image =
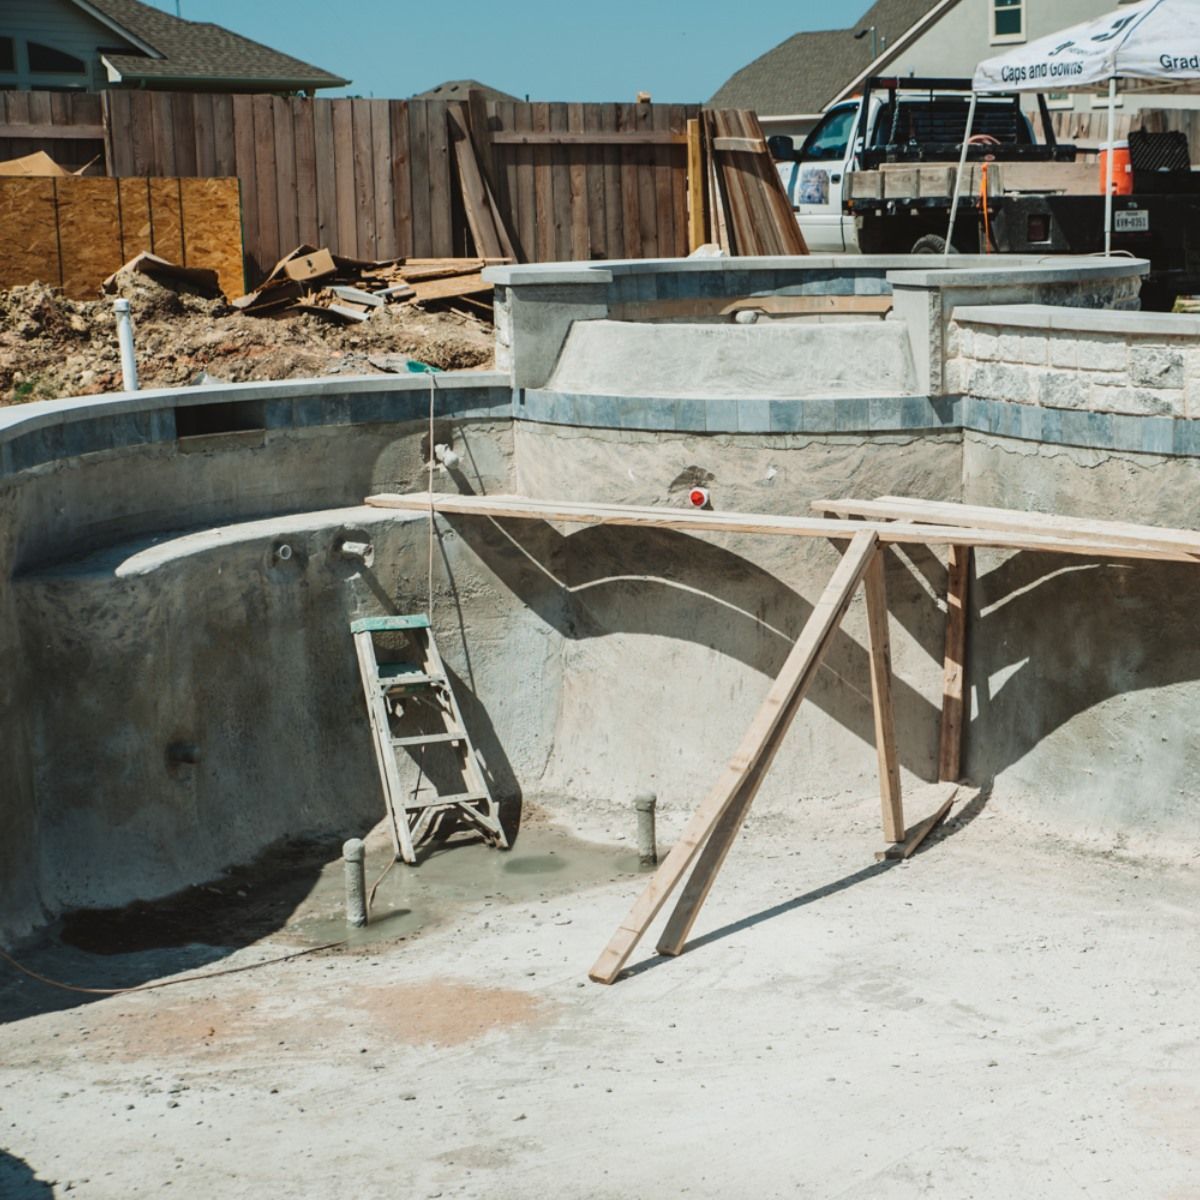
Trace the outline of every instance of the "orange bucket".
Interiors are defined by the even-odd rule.
[[[1133,193],[1133,175],[1130,151],[1128,141],[1116,141],[1113,145],[1113,180],[1112,185],[1113,193],[1117,195],[1128,195]],[[1108,146],[1101,148],[1099,155],[1099,191],[1103,195],[1106,189],[1108,174]]]

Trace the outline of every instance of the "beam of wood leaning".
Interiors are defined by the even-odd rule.
[[[970,547],[952,545],[949,549],[942,708],[939,747],[939,781],[957,782],[961,774],[961,754],[964,720],[964,704],[967,631],[967,610],[972,552]]]
[[[730,806],[739,801],[743,818],[769,767],[783,734],[810,686],[826,648],[877,549],[877,536],[869,530],[855,535],[732,759],[688,822],[683,833],[588,974],[594,981],[609,984],[616,979],[635,947]],[[709,870],[693,880],[673,920],[673,935],[681,946],[742,820],[731,817],[724,846],[718,845],[709,860]]]
[[[1200,560],[1200,532],[1181,529],[967,505],[951,502],[936,502],[904,497],[885,496],[869,501],[850,499],[813,501],[813,511],[834,513],[838,516],[943,525],[1020,534],[1025,533],[1051,536],[1066,540],[1094,541],[1162,552],[1163,557],[1177,557],[1182,561]]]
[[[898,842],[903,838],[905,830],[900,776],[895,733],[892,694],[892,675],[884,555],[881,549],[875,556],[865,577],[875,738],[879,770],[883,834],[888,842]]]
[[[687,510],[647,506],[604,505],[559,501],[539,501],[517,496],[433,495],[419,493],[381,494],[365,497],[368,506],[428,513],[431,504],[437,512],[571,523],[733,533],[764,534],[846,540],[862,530],[874,531],[882,542],[892,544],[957,545],[1051,552],[1117,559],[1144,559],[1195,562],[1193,555],[1149,545],[1027,533],[1016,533],[893,521],[857,521],[731,512]],[[821,506],[838,503],[820,500]]]

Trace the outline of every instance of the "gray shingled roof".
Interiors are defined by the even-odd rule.
[[[105,58],[129,82],[201,81],[212,84],[255,84],[266,90],[296,90],[343,86],[350,81],[244,37],[216,24],[187,21],[138,0],[88,0],[89,4],[140,41],[154,48],[163,58],[154,58],[140,54],[106,53]]]
[[[518,97],[487,86],[475,80],[467,79],[447,81],[412,97],[413,99],[434,100],[456,100],[467,101],[469,91],[475,90],[482,91],[486,100],[507,102],[520,101]]]
[[[872,62],[870,35],[856,41],[853,33],[873,25],[889,47],[939,2],[939,0],[879,0],[856,22],[847,29],[806,32],[794,35],[732,75],[710,99],[710,107],[755,109],[760,115],[817,114]]]

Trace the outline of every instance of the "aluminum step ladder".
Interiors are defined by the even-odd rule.
[[[507,850],[508,842],[499,818],[499,811],[482,770],[441,659],[427,614],[363,618],[351,622],[351,627],[396,857],[411,865],[416,863],[415,847],[452,813],[466,820],[494,846]],[[418,768],[416,785],[407,790],[401,776],[401,756],[411,756]],[[399,646],[377,647],[374,635],[391,635],[383,639]],[[405,725],[424,726],[405,734]],[[427,761],[437,754],[438,763]]]

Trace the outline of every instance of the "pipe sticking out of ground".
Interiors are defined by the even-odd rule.
[[[345,841],[343,847],[346,899],[346,919],[348,925],[358,928],[366,927],[368,921],[365,876],[365,844],[361,839],[352,838]]]
[[[123,390],[128,391],[135,391],[139,389],[132,320],[130,314],[130,304],[127,298],[117,298],[114,303],[123,380]]]
[[[637,833],[640,864],[644,866],[657,866],[658,858],[656,840],[656,807],[657,799],[655,794],[647,792],[635,796],[635,807],[637,814]]]

